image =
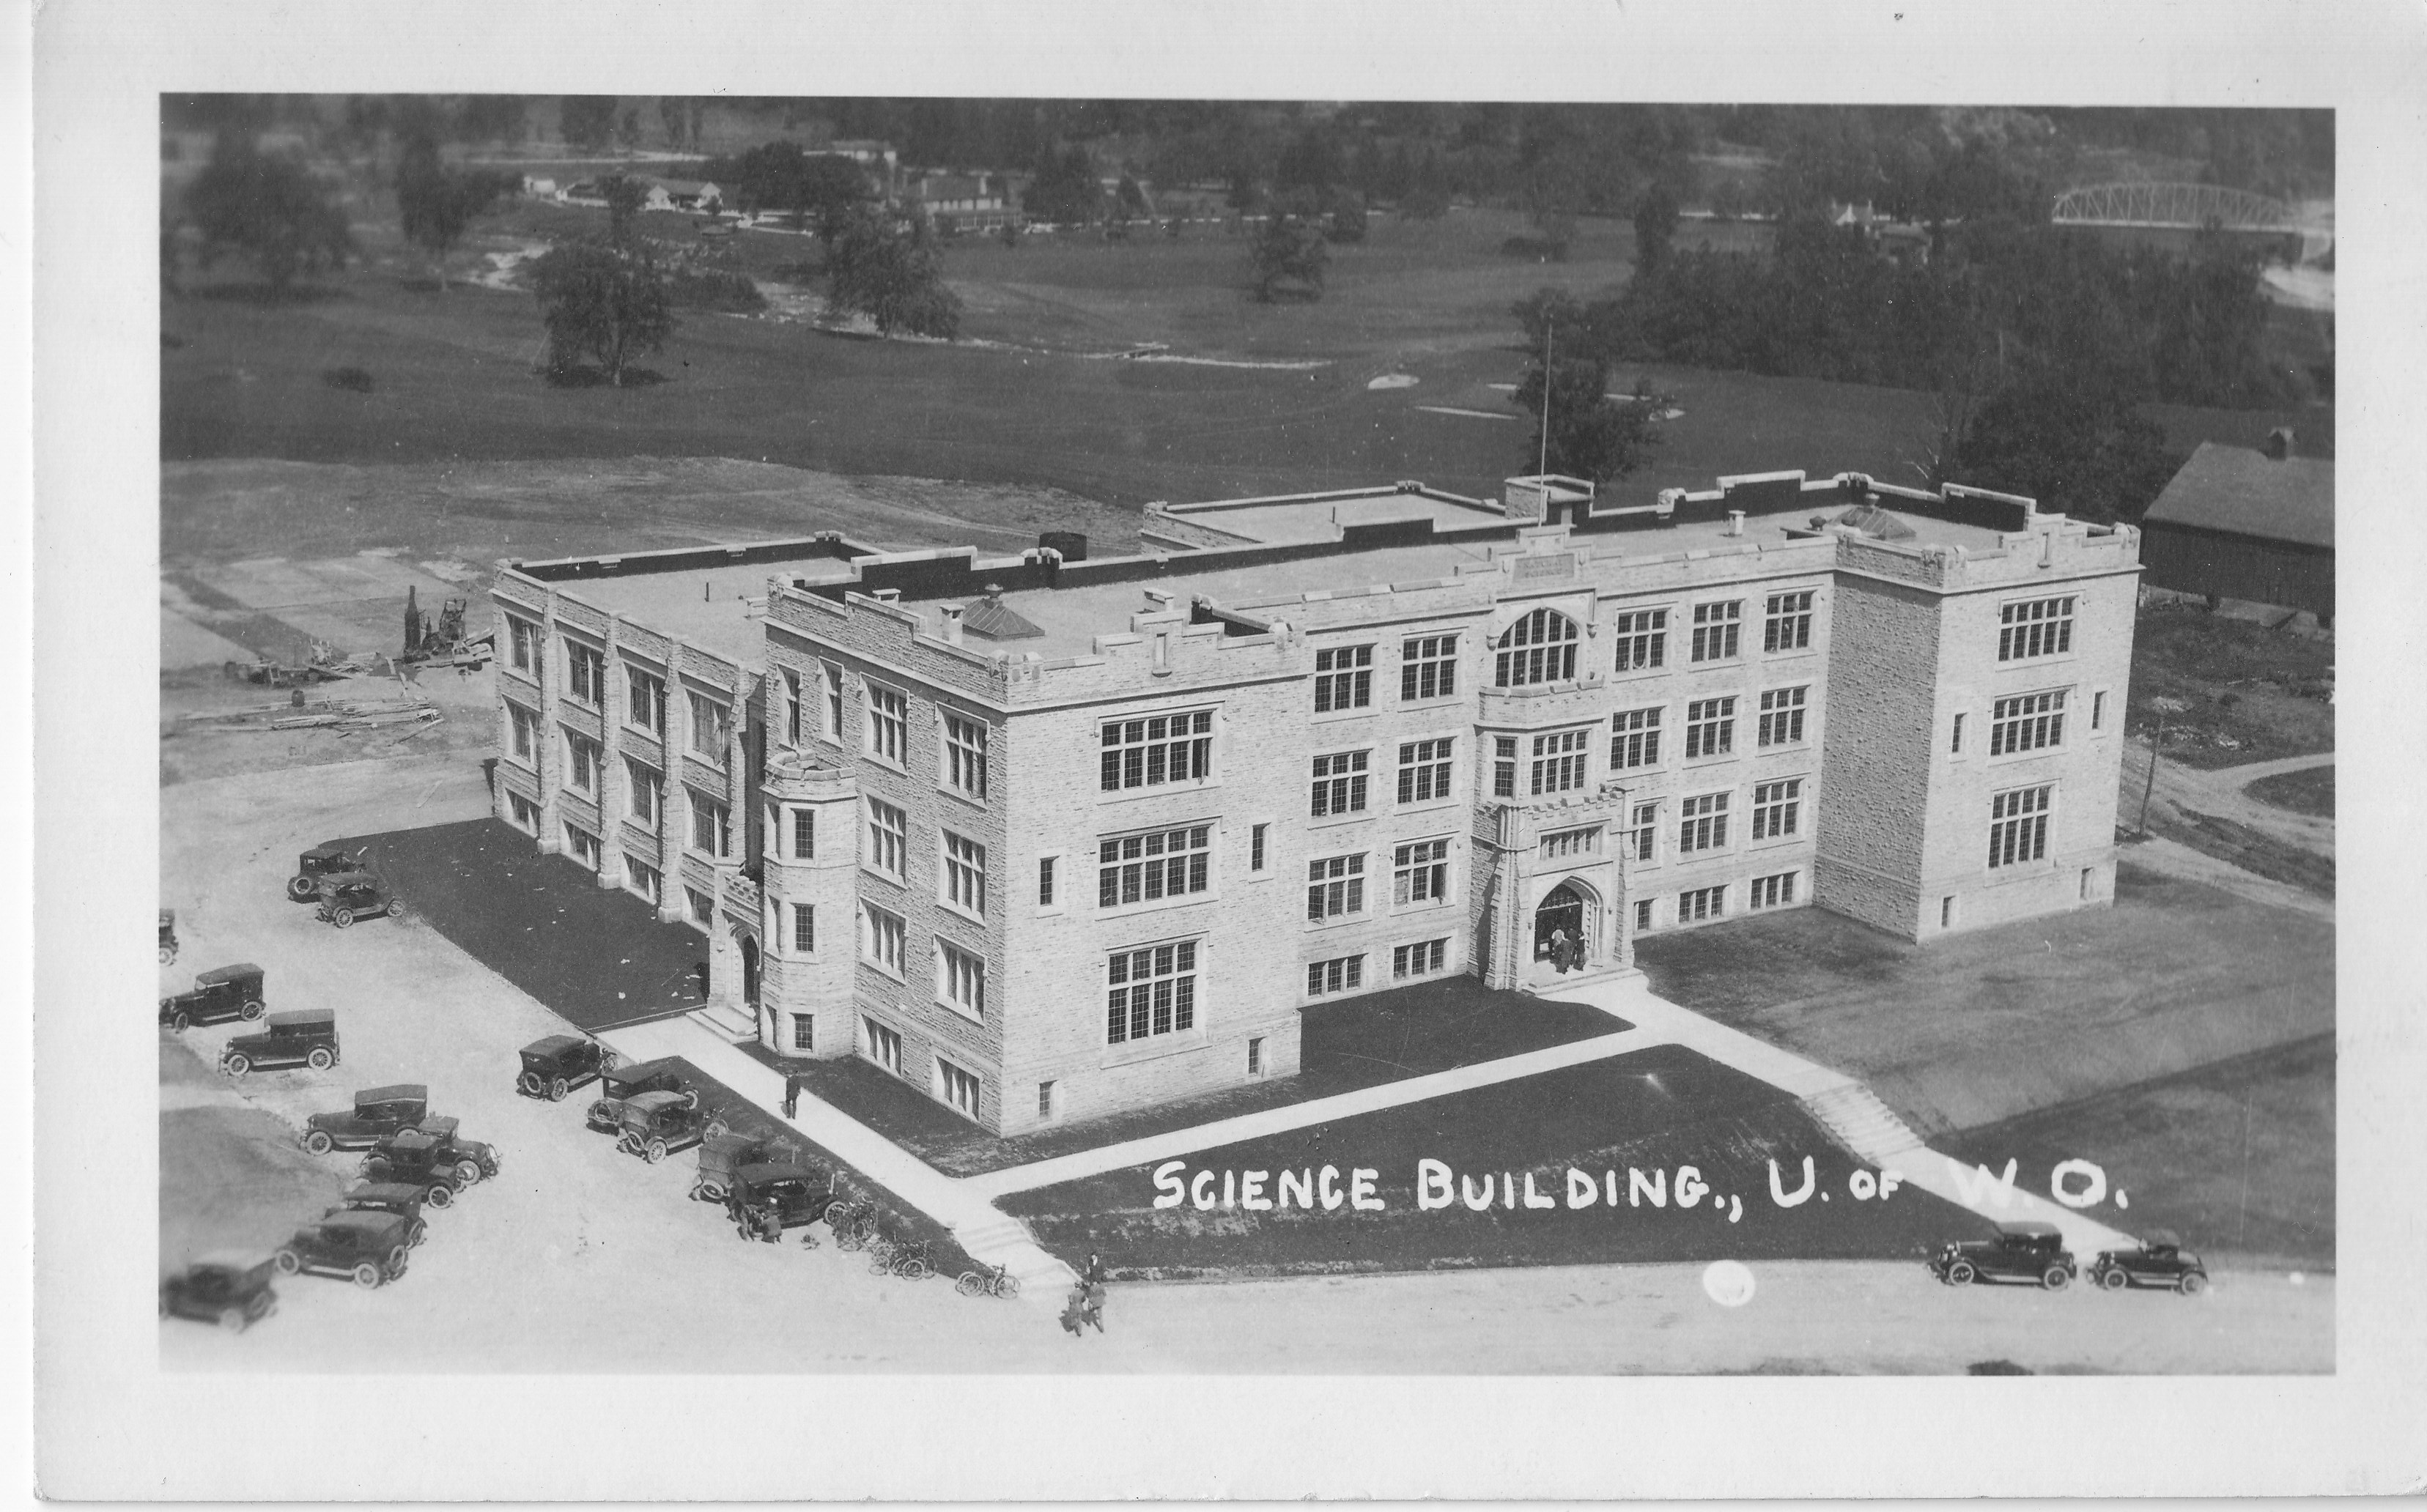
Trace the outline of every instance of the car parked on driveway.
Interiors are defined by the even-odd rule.
[[[366,1148],[387,1136],[420,1123],[428,1114],[428,1088],[421,1084],[398,1084],[357,1091],[350,1110],[309,1114],[300,1144],[313,1154],[325,1154],[334,1149]]]
[[[264,1032],[234,1036],[221,1049],[219,1069],[239,1079],[254,1068],[301,1065],[316,1070],[328,1070],[339,1063],[340,1048],[333,1009],[315,1009],[269,1014]]]
[[[725,1203],[732,1190],[736,1174],[748,1165],[799,1164],[804,1151],[798,1143],[781,1135],[750,1135],[725,1133],[704,1137],[699,1146],[698,1169],[691,1195],[696,1200]]]
[[[686,1090],[681,1072],[682,1064],[677,1058],[664,1057],[604,1071],[599,1076],[600,1096],[591,1103],[585,1117],[589,1128],[605,1131],[621,1131],[623,1104],[635,1097],[647,1092]]]
[[[277,1270],[290,1276],[304,1272],[347,1276],[366,1289],[379,1287],[403,1275],[410,1246],[410,1227],[406,1219],[395,1213],[348,1211],[301,1227],[275,1254]]]
[[[179,951],[179,941],[175,929],[175,911],[162,907],[158,912],[158,962],[163,965],[173,963]]]
[[[2105,1290],[2119,1291],[2128,1287],[2161,1288],[2194,1296],[2207,1289],[2209,1280],[2200,1257],[2182,1249],[2179,1237],[2170,1230],[2153,1229],[2144,1237],[2142,1245],[2135,1249],[2102,1251],[2093,1260],[2087,1277]]]
[[[198,973],[193,989],[159,1000],[159,1023],[180,1032],[191,1025],[221,1022],[233,1019],[258,1020],[266,1011],[263,967],[250,963],[240,963]]]
[[[618,1147],[656,1164],[670,1153],[696,1144],[708,1137],[729,1131],[723,1118],[701,1105],[697,1093],[656,1091],[640,1094],[623,1104]]]
[[[233,1331],[241,1331],[275,1310],[278,1299],[269,1280],[277,1263],[274,1254],[223,1249],[201,1255],[182,1272],[163,1279],[159,1299],[160,1314],[216,1323]]]
[[[412,1128],[379,1142],[362,1162],[360,1174],[367,1182],[406,1184],[420,1190],[427,1205],[434,1210],[449,1207],[458,1193],[479,1179],[477,1163],[467,1168],[435,1136]]]
[[[318,889],[320,903],[314,917],[343,930],[360,919],[385,917],[401,919],[406,910],[385,884],[368,872],[356,871],[321,878]]]
[[[407,1221],[407,1245],[418,1246],[427,1235],[427,1222],[421,1217],[425,1190],[421,1186],[399,1182],[356,1182],[342,1195],[338,1204],[328,1209],[323,1216],[332,1217],[346,1211],[385,1212],[399,1216]]]
[[[453,1162],[466,1186],[496,1176],[500,1168],[500,1158],[494,1146],[463,1137],[459,1130],[459,1119],[447,1116],[432,1116],[421,1120],[416,1127],[416,1130],[436,1142],[435,1160]]]
[[[2037,1219],[1998,1224],[1995,1238],[1946,1244],[1930,1260],[1930,1270],[1945,1284],[1959,1285],[1989,1281],[2024,1281],[2053,1291],[2064,1289],[2076,1276],[2076,1258],[2063,1247],[2062,1235],[2055,1225]]]
[[[319,894],[319,883],[323,878],[360,871],[364,869],[357,858],[338,847],[324,845],[303,851],[299,857],[296,874],[286,886],[286,894],[291,901],[299,903],[313,902]]]
[[[587,1036],[559,1034],[547,1036],[524,1047],[520,1052],[521,1069],[516,1087],[527,1096],[561,1102],[572,1089],[598,1081],[619,1064],[620,1058],[614,1050]]]
[[[835,1199],[826,1174],[804,1163],[770,1162],[744,1166],[736,1172],[727,1206],[741,1238],[777,1242],[785,1229],[808,1226],[822,1217]]]

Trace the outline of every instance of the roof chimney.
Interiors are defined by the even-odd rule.
[[[2264,455],[2271,459],[2280,461],[2294,455],[2296,445],[2296,434],[2290,427],[2277,427],[2271,431],[2261,449]]]
[[[963,618],[965,606],[960,604],[947,604],[939,606],[942,618],[941,631],[943,640],[947,644],[958,645],[963,643]]]

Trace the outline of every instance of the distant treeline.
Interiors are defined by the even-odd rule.
[[[1967,381],[1985,386],[2034,365],[2059,367],[2082,383],[2138,399],[2219,407],[2260,407],[2302,397],[2298,376],[2272,368],[2262,342],[2269,316],[2252,253],[2221,234],[2202,236],[2188,258],[2146,248],[2114,246],[2077,230],[1997,220],[1943,228],[1934,256],[1899,262],[1881,253],[1862,229],[1802,217],[1782,222],[1768,254],[1700,252],[1648,257],[1633,282],[1611,298],[1588,303],[1547,294],[1520,308],[1529,343],[1539,349],[1546,319],[1561,325],[1560,347],[1581,355],[1924,389]]]

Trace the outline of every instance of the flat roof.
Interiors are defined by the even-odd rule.
[[[764,599],[771,577],[848,577],[848,569],[831,556],[805,551],[798,561],[775,561],[577,579],[554,585],[570,595],[744,666],[764,662],[764,615],[751,613],[747,599]]]
[[[1171,506],[1167,512],[1173,519],[1263,544],[1313,543],[1337,539],[1334,527],[1429,518],[1441,529],[1507,523],[1499,508],[1409,493],[1385,493],[1369,496],[1334,499],[1277,499],[1232,505]],[[1156,517],[1148,515],[1144,529],[1152,530]]]

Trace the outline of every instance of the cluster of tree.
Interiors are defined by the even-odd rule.
[[[342,266],[354,248],[347,219],[327,190],[291,155],[259,152],[251,130],[230,129],[220,134],[212,160],[185,189],[184,218],[201,234],[201,256],[205,266],[230,252],[250,258],[275,293],[285,293],[299,274]],[[173,227],[163,234],[164,281],[173,286]]]
[[[949,338],[957,333],[962,303],[944,283],[940,255],[925,227],[916,224],[904,228],[877,211],[862,207],[846,216],[827,254],[829,315],[865,314],[880,332]]]
[[[441,292],[446,286],[446,257],[478,216],[515,189],[516,181],[508,174],[487,170],[449,168],[442,162],[436,142],[425,135],[406,143],[397,172],[396,188],[402,235],[408,242],[429,252]]]
[[[823,245],[830,251],[848,219],[874,199],[874,190],[859,163],[839,154],[807,153],[792,142],[775,141],[754,147],[736,156],[710,158],[702,172],[726,192],[729,202],[745,213],[775,212],[791,216],[794,226],[814,228]]]
[[[632,359],[660,350],[675,326],[669,276],[646,242],[636,235],[635,223],[647,191],[638,181],[617,174],[602,183],[611,214],[608,235],[555,245],[533,265],[532,285],[548,341],[547,375],[553,382],[577,382],[595,370],[614,386],[623,386]]]
[[[1561,357],[1556,345],[1536,350],[1538,354],[1517,389],[1512,401],[1534,419],[1531,453],[1522,461],[1528,473],[1539,464],[1546,472],[1604,484],[1637,470],[1663,440],[1656,424],[1672,401],[1640,382],[1627,401],[1610,398],[1611,365],[1602,356]]]
[[[1059,149],[1048,144],[1038,154],[1031,166],[1031,181],[1021,194],[1021,211],[1030,219],[1060,225],[1084,225],[1093,223],[1102,212],[1104,200],[1100,179],[1092,155],[1084,147],[1074,143]]]
[[[1289,208],[1276,204],[1250,243],[1246,253],[1250,296],[1259,302],[1270,303],[1288,299],[1306,302],[1320,299],[1323,292],[1329,252],[1322,221],[1311,214],[1293,213]]]

